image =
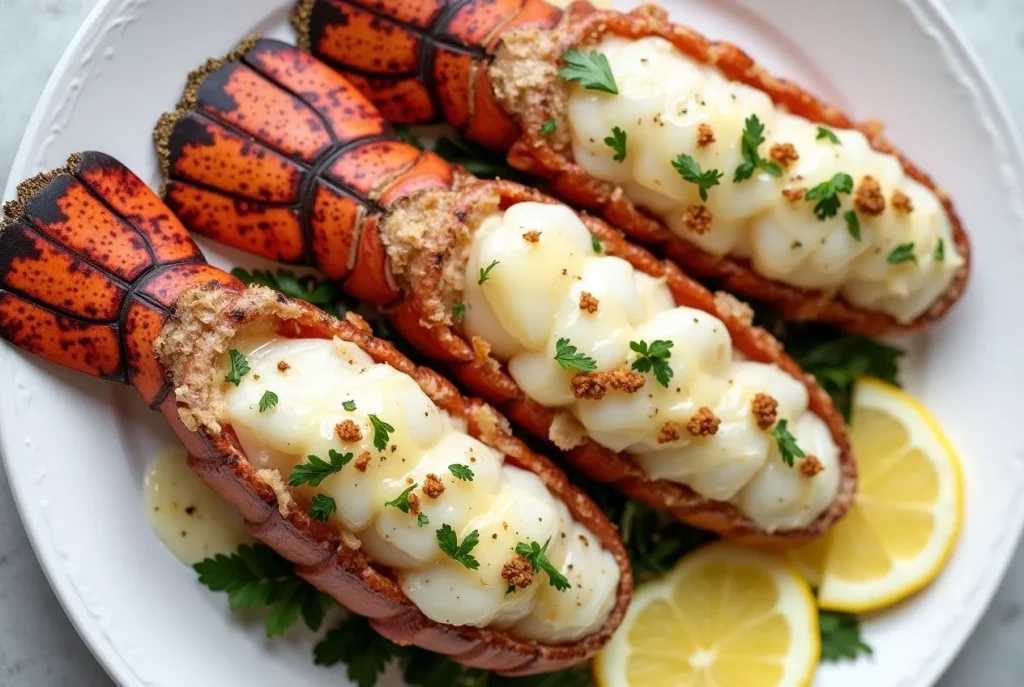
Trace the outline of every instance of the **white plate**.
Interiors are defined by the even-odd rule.
[[[779,74],[788,75],[862,118],[879,116],[908,153],[952,192],[975,242],[974,274],[966,299],[933,334],[916,338],[903,374],[908,388],[934,411],[962,453],[967,474],[967,517],[959,548],[939,582],[915,599],[866,622],[867,639],[876,649],[875,659],[822,668],[815,685],[830,687],[861,685],[914,686],[931,684],[956,653],[988,603],[1004,571],[1024,523],[1024,425],[1020,417],[1024,373],[1021,295],[1024,291],[1020,143],[992,87],[942,11],[932,1],[746,0],[667,0],[675,16],[714,36],[732,39]],[[258,629],[230,617],[223,596],[206,593],[149,531],[142,516],[141,484],[146,462],[174,440],[159,416],[144,409],[134,392],[65,371],[0,345],[0,431],[6,468],[25,526],[50,582],[77,629],[112,676],[123,685],[324,685],[344,682],[343,670],[326,671],[312,666],[308,637],[266,642]],[[61,164],[69,152],[91,147],[120,158],[151,184],[159,182],[149,134],[159,114],[173,106],[188,71],[253,30],[290,39],[285,20],[290,3],[279,0],[107,0],[99,4],[65,54],[43,94],[14,163],[7,198],[20,178]],[[244,261],[239,254],[203,244],[215,264],[230,265]]]

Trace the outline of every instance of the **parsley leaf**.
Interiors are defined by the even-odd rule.
[[[259,412],[262,413],[273,407],[277,406],[279,400],[277,395],[272,391],[266,390],[259,401]]]
[[[466,304],[462,301],[457,301],[453,303],[452,309],[454,318],[457,322],[461,322],[464,318],[466,311]]]
[[[886,258],[888,263],[893,264],[900,264],[906,262],[918,262],[914,252],[914,242],[900,244],[891,251]]]
[[[239,351],[235,349],[229,350],[230,366],[230,370],[225,376],[224,381],[231,383],[237,386],[240,384],[241,380],[250,370],[246,357]]]
[[[373,631],[365,618],[353,614],[348,616],[326,634],[314,647],[314,663],[323,666],[332,666],[342,662],[346,664],[348,678],[360,687],[374,687],[393,656],[399,655],[402,649]]]
[[[394,427],[382,420],[376,414],[369,414],[368,416],[374,431],[374,436],[373,443],[375,448],[379,451],[383,451],[387,446],[390,437],[389,433],[395,431]]]
[[[630,348],[640,356],[633,362],[631,368],[639,372],[644,373],[652,370],[657,381],[664,387],[668,388],[668,383],[674,374],[672,369],[666,361],[671,357],[671,349],[674,345],[673,341],[655,340],[648,345],[644,340],[637,342],[630,341]]]
[[[710,169],[702,172],[700,165],[691,156],[684,154],[679,154],[676,159],[672,161],[672,165],[685,181],[698,185],[700,198],[706,202],[708,197],[707,190],[712,187],[719,185],[719,181],[723,174],[716,169]]]
[[[458,479],[471,482],[474,478],[474,472],[467,465],[461,464],[452,464],[448,466],[451,473]]]
[[[591,235],[591,243],[594,254],[601,254],[603,251],[603,246],[600,240],[596,235]]]
[[[494,259],[486,268],[480,268],[479,274],[478,285],[482,285],[489,279],[490,273],[500,262]]]
[[[468,569],[475,569],[479,568],[479,563],[470,553],[479,541],[479,530],[474,530],[467,535],[461,544],[458,543],[457,536],[453,529],[446,522],[436,532],[436,537],[440,548],[446,555],[462,564]]]
[[[856,211],[851,209],[844,214],[844,218],[846,222],[848,233],[857,241],[861,241],[861,226]]]
[[[571,586],[568,580],[549,560],[546,556],[546,551],[551,541],[550,536],[542,548],[535,540],[529,543],[519,542],[515,548],[515,552],[529,561],[534,571],[543,570],[549,578],[549,584],[559,591],[564,591]]]
[[[626,156],[626,150],[627,134],[617,126],[612,128],[612,135],[603,139],[603,142],[612,149],[615,153],[613,160],[617,162],[622,162]]]
[[[939,262],[943,262],[945,257],[944,240],[940,238],[933,252],[932,257],[934,261]]]
[[[564,80],[578,82],[584,89],[600,91],[616,95],[618,91],[610,65],[605,55],[597,51],[583,51],[573,48],[565,51],[562,56],[565,66],[560,68],[559,74]]]
[[[548,119],[543,123],[539,129],[541,135],[547,136],[553,133],[556,129],[556,123],[554,119]]]
[[[833,662],[845,659],[854,660],[861,654],[872,655],[874,650],[864,642],[861,636],[859,622],[855,616],[849,614],[822,610],[819,609],[819,627],[821,638],[821,660]]]
[[[329,449],[329,463],[314,455],[307,455],[307,463],[296,465],[289,476],[288,486],[299,486],[307,483],[314,487],[318,487],[325,478],[340,471],[353,457],[352,453],[339,454],[335,449]]]
[[[757,115],[753,114],[745,120],[745,124],[741,139],[741,154],[744,161],[735,170],[733,180],[736,183],[750,178],[756,169],[760,169],[775,177],[781,177],[782,169],[777,163],[761,158],[758,152],[758,148],[765,140],[763,135],[764,127]]]
[[[384,506],[391,506],[396,508],[404,513],[409,513],[411,509],[411,505],[409,502],[409,496],[413,490],[418,487],[418,483],[413,483],[399,494],[394,500],[384,502]]]
[[[422,527],[430,523],[429,517],[425,513],[421,512],[417,515],[417,526]]]
[[[346,401],[341,404],[345,410],[351,412],[357,410],[357,405],[355,401],[351,400]]]
[[[331,513],[335,512],[337,508],[336,500],[332,497],[321,494],[315,494],[307,511],[309,515],[323,522],[327,522]]]
[[[582,353],[578,353],[576,347],[570,344],[568,338],[559,338],[556,343],[556,353],[553,359],[560,364],[561,369],[573,369],[585,372],[589,372],[595,370],[597,366],[594,359]]]
[[[797,444],[794,436],[789,432],[787,426],[789,422],[785,419],[779,419],[772,433],[777,442],[778,448],[782,459],[785,464],[790,467],[794,467],[794,459],[797,457],[804,458],[805,454]]]
[[[818,125],[817,130],[816,140],[826,140],[835,145],[842,145],[840,140],[836,134],[830,129]]]
[[[805,194],[804,199],[808,202],[817,202],[814,208],[814,214],[821,221],[836,215],[841,204],[839,194],[844,193],[848,194],[852,192],[854,186],[852,177],[848,174],[841,172],[836,174],[829,180],[817,185]]]

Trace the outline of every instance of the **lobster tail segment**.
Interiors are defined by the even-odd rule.
[[[132,384],[152,407],[160,404],[167,392],[167,384],[152,351],[153,342],[180,294],[192,286],[208,282],[236,283],[232,277],[208,265],[180,222],[142,181],[112,157],[95,152],[72,155],[65,167],[41,175],[20,184],[18,198],[5,206],[6,219],[0,228],[0,336],[18,347],[69,368],[117,382]]]
[[[561,10],[540,0],[304,0],[295,7],[292,19],[302,47],[340,71],[374,103],[388,121],[405,124],[448,122],[485,146],[504,151],[517,139],[517,127],[494,97],[486,67],[490,52],[503,33],[515,28],[550,28],[560,21]]]

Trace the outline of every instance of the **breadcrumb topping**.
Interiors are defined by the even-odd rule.
[[[582,445],[587,442],[587,434],[585,428],[568,412],[563,411],[556,413],[549,429],[549,439],[560,449],[567,451]]]
[[[445,484],[433,473],[428,473],[424,481],[422,489],[423,493],[428,497],[432,499],[436,499],[445,492]]]
[[[707,147],[715,142],[714,132],[711,126],[706,123],[699,123],[697,130],[697,144],[699,148]]]
[[[342,422],[335,425],[335,432],[339,438],[344,442],[353,442],[362,440],[362,433],[358,425],[350,419],[347,419]]]
[[[801,474],[807,477],[812,477],[821,472],[824,468],[819,459],[813,455],[807,455],[804,459],[800,467]]]
[[[536,230],[532,230],[526,232],[522,235],[524,240],[530,243],[537,243],[540,238],[540,232]]]
[[[583,291],[581,294],[579,304],[580,309],[591,314],[596,313],[598,309],[599,303],[598,299],[589,292]]]
[[[685,209],[682,215],[682,220],[685,227],[689,230],[699,235],[702,235],[710,231],[713,217],[711,211],[704,205],[695,204],[690,206]]]
[[[646,379],[637,372],[624,366],[608,372],[578,372],[573,376],[570,384],[574,395],[578,399],[601,400],[610,388],[632,394],[638,391],[645,385]]]
[[[903,214],[908,215],[912,213],[914,209],[913,203],[910,197],[899,189],[894,191],[891,201],[893,208],[897,211]]]
[[[682,436],[681,431],[681,426],[679,423],[672,421],[666,421],[661,427],[657,435],[657,443],[662,444],[669,443],[677,440]]]
[[[353,464],[356,470],[361,472],[365,472],[371,459],[371,454],[367,451],[363,451],[356,459]]]
[[[854,203],[857,210],[865,214],[873,216],[877,216],[884,212],[886,206],[886,202],[879,183],[874,177],[867,175],[861,181],[856,189]]]
[[[806,188],[787,188],[782,191],[783,197],[790,202],[795,203],[803,200],[806,193]]]
[[[711,436],[717,433],[721,420],[714,414],[710,408],[705,406],[700,408],[696,414],[687,422],[687,429],[690,435],[704,437]]]
[[[771,159],[782,167],[787,167],[799,160],[799,155],[794,145],[790,143],[777,143],[771,146],[769,153]]]
[[[290,369],[290,365],[285,361],[282,360],[277,363],[277,367],[278,371],[282,372],[286,372]]]
[[[517,587],[521,589],[528,587],[532,583],[533,577],[533,571],[531,563],[524,557],[520,555],[515,555],[509,562],[505,563],[502,569],[501,575],[506,581],[510,587]]]
[[[419,497],[414,493],[410,493],[407,495],[407,499],[409,506],[410,513],[413,515],[417,515],[420,513],[420,509],[421,503]]]
[[[768,394],[759,392],[753,397],[751,407],[753,416],[755,417],[758,427],[762,430],[766,430],[776,423],[777,417],[778,401]]]

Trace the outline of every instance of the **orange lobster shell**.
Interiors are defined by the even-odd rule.
[[[632,577],[627,554],[612,522],[555,465],[503,431],[503,419],[478,400],[465,399],[443,376],[414,364],[387,343],[373,337],[367,324],[355,315],[343,322],[308,304],[291,300],[264,287],[244,288],[235,278],[207,264],[179,221],[141,181],[117,161],[99,152],[72,156],[67,167],[23,183],[18,200],[7,207],[9,219],[0,230],[0,335],[16,346],[69,368],[134,386],[149,406],[162,411],[190,453],[189,466],[244,516],[252,533],[294,564],[300,575],[353,612],[368,616],[373,627],[388,639],[442,653],[461,663],[513,675],[553,671],[589,659],[608,640],[622,618],[631,595]],[[427,618],[404,595],[389,571],[345,544],[336,526],[313,519],[291,499],[282,499],[248,461],[230,427],[195,421],[215,411],[181,389],[189,369],[213,370],[223,350],[209,343],[212,335],[189,338],[173,334],[185,324],[199,322],[226,338],[253,322],[273,322],[282,336],[337,338],[354,343],[376,360],[410,375],[438,405],[453,416],[466,421],[469,433],[503,453],[512,464],[535,473],[615,558],[622,573],[615,605],[602,629],[578,642],[556,645],[519,640],[500,630],[443,625]]]
[[[548,441],[555,412],[528,399],[508,374],[483,351],[467,342],[449,316],[451,300],[444,300],[445,270],[459,258],[453,242],[425,245],[414,251],[415,272],[396,278],[391,269],[393,249],[385,245],[380,229],[407,206],[422,200],[439,209],[434,223],[451,227],[453,234],[473,232],[482,213],[526,201],[555,202],[530,188],[507,182],[483,182],[453,172],[435,156],[387,137],[386,124],[357,90],[324,64],[288,45],[263,39],[244,47],[224,61],[213,61],[191,78],[181,109],[162,120],[156,136],[167,174],[167,200],[191,229],[215,239],[278,260],[321,267],[330,262],[355,265],[350,270],[327,274],[340,279],[343,287],[386,311],[396,329],[420,352],[447,365],[453,376],[537,437]],[[818,536],[847,512],[856,488],[856,470],[842,421],[829,396],[786,355],[778,342],[684,274],[676,265],[659,261],[598,218],[583,217],[590,230],[601,239],[608,254],[623,257],[644,273],[665,278],[678,304],[705,310],[726,322],[735,345],[750,359],[777,364],[807,386],[813,411],[825,420],[841,452],[842,486],[833,506],[808,527],[767,534],[728,503],[707,501],[682,484],[648,478],[631,459],[588,440],[564,456],[587,474],[657,508],[668,510],[683,521],[753,545],[778,547],[798,544]],[[286,131],[293,140],[310,141],[315,132],[345,152],[332,163],[308,162],[337,155],[328,147],[287,150],[276,133]],[[317,204],[353,204],[340,231],[317,210]],[[338,103],[352,114],[333,130],[334,123],[312,109],[324,102]],[[278,250],[282,225],[295,238],[291,251]],[[338,246],[315,241],[318,232],[345,237]],[[353,132],[372,132],[366,140],[353,139]],[[345,177],[335,170],[345,161]],[[256,178],[263,183],[257,190],[250,182]],[[303,84],[287,80],[301,74]]]
[[[378,106],[389,121],[408,124],[447,121],[476,142],[507,153],[511,166],[547,179],[556,196],[586,210],[598,213],[633,239],[664,253],[695,277],[710,279],[727,291],[772,304],[788,319],[823,321],[866,336],[921,329],[943,317],[964,292],[969,272],[971,246],[949,196],[884,137],[877,122],[857,124],[833,106],[825,104],[795,84],[771,76],[739,48],[727,42],[710,41],[692,29],[668,22],[665,11],[648,4],[629,13],[597,10],[585,2],[575,2],[565,13],[539,0],[438,0],[421,4],[415,16],[409,15],[405,0],[300,0],[292,16],[302,47],[342,72]],[[571,150],[541,133],[544,122],[565,118],[551,107],[565,87],[557,78],[523,103],[507,104],[494,89],[491,68],[502,59],[502,40],[523,27],[551,31],[558,51],[541,58],[556,65],[565,49],[594,44],[608,34],[632,39],[661,36],[694,60],[716,67],[728,78],[765,91],[780,108],[829,127],[861,130],[876,150],[897,156],[909,176],[938,194],[953,227],[953,239],[964,262],[950,286],[925,313],[906,325],[882,312],[858,308],[832,293],[802,289],[759,275],[746,260],[711,255],[677,235],[625,197],[616,186],[593,177],[574,161]]]

